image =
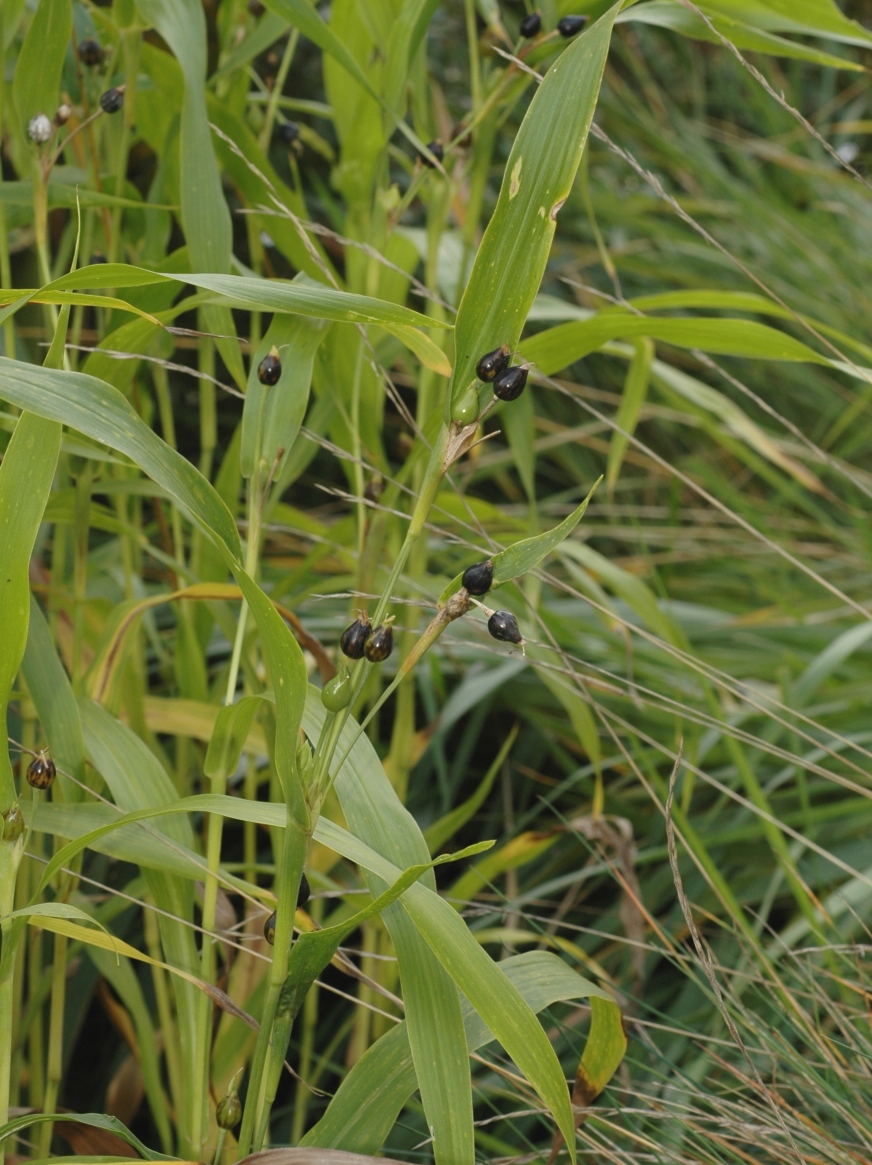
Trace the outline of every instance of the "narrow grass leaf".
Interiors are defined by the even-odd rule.
[[[594,485],[582,503],[562,522],[551,530],[527,539],[522,540],[493,556],[493,579],[491,591],[534,569],[571,534],[580,521],[601,478]],[[451,596],[459,590],[462,584],[462,574],[458,574],[439,596],[439,606],[444,605]]]
[[[505,343],[514,349],[542,279],[556,228],[557,214],[571,191],[597,101],[614,21],[621,6],[619,2],[564,51],[548,72],[527,111],[509,156],[497,205],[483,237],[459,310],[456,325],[456,360],[450,400],[457,401],[475,379],[475,364],[483,354]]]

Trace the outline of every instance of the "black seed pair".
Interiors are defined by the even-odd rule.
[[[346,657],[355,660],[365,658],[370,662],[375,663],[384,661],[391,655],[393,648],[393,631],[390,623],[384,623],[373,629],[368,618],[364,616],[350,625],[343,633],[340,640],[340,649]]]
[[[588,20],[588,15],[570,15],[561,19],[557,25],[557,31],[565,38],[570,38],[578,34],[585,26]],[[541,13],[533,12],[524,18],[520,25],[520,33],[523,38],[528,39],[536,36],[541,30]]]
[[[270,945],[274,945],[277,919],[277,912],[273,911],[265,921],[263,929],[264,936]],[[301,877],[297,900],[297,908],[301,908],[306,905],[310,897],[311,893],[310,885],[304,872]]]
[[[487,383],[492,383],[494,394],[499,400],[510,401],[517,399],[525,388],[528,377],[528,368],[523,366],[509,366],[509,349],[506,344],[480,357],[476,367],[478,378]]]
[[[263,359],[258,366],[257,374],[259,382],[268,387],[273,386],[278,383],[282,373],[282,367],[278,350],[274,345],[270,351]]]

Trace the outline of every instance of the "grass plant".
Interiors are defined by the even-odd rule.
[[[868,959],[870,947],[869,511],[871,179],[866,177],[872,8],[822,0],[338,0],[317,8],[306,0],[6,0],[0,11],[5,70],[0,93],[0,701],[7,710],[8,749],[0,750],[0,1158],[107,1163],[135,1157],[230,1164],[272,1147],[278,1165],[351,1165],[372,1157],[450,1165],[511,1161],[863,1163],[872,1157]]]

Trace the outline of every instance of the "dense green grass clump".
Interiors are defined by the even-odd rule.
[[[0,752],[0,1152],[27,1158],[238,1160],[270,1145],[455,1165],[484,1161],[856,1162],[870,1157],[867,912],[872,901],[869,693],[870,319],[869,13],[823,0],[541,0],[337,0],[316,10],[308,1],[10,0],[4,4],[0,236],[0,691],[10,746]]]

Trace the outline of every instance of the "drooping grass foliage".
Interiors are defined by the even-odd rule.
[[[266,1146],[291,1146],[286,1161],[340,1165],[347,1153],[450,1165],[503,1160],[858,1162],[870,1157],[868,954],[871,735],[867,723],[869,438],[868,251],[869,13],[823,0],[542,0],[540,29],[519,35],[534,5],[507,0],[223,0],[5,1],[0,202],[0,689],[10,745],[0,753],[0,1151],[17,1158],[239,1160]],[[520,395],[476,375],[479,358],[498,348],[529,377]]]

